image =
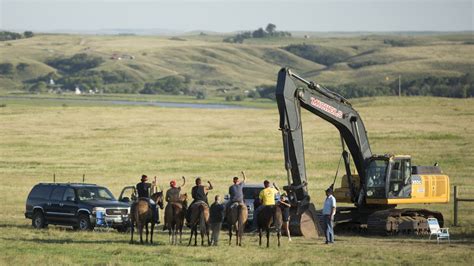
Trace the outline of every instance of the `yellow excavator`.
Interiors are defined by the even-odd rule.
[[[449,177],[443,173],[437,163],[433,166],[416,166],[412,165],[410,156],[389,154],[377,155],[372,153],[364,124],[359,114],[344,97],[317,84],[308,81],[284,67],[279,71],[276,92],[276,96],[280,118],[280,128],[283,140],[285,164],[288,176],[288,185],[284,187],[289,196],[292,205],[290,227],[292,234],[311,237],[321,233],[318,214],[308,195],[301,114],[301,107],[316,115],[335,126],[340,134],[342,150],[341,159],[344,163],[346,174],[342,177],[341,187],[334,189],[334,195],[339,203],[353,203],[355,207],[338,207],[335,216],[335,229],[384,234],[396,234],[400,233],[421,234],[428,232],[427,218],[436,217],[443,227],[443,215],[439,212],[416,208],[396,208],[397,204],[448,203],[450,194]],[[357,171],[357,175],[351,172],[351,160]]]

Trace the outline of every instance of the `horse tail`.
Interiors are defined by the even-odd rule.
[[[208,233],[206,232],[207,228],[206,225],[204,212],[205,210],[204,205],[200,205],[199,208],[199,220],[198,220],[200,225],[200,229],[204,234]]]

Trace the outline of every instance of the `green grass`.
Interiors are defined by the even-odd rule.
[[[3,204],[0,210],[0,264],[171,264],[306,264],[338,263],[343,264],[470,264],[472,260],[474,217],[471,203],[460,203],[459,227],[452,227],[452,203],[414,206],[441,211],[452,234],[452,244],[437,245],[425,237],[393,237],[337,236],[337,244],[327,247],[321,241],[296,238],[289,244],[284,237],[282,247],[277,250],[273,241],[271,249],[257,247],[257,235],[246,234],[242,248],[223,246],[216,248],[169,246],[167,234],[157,233],[155,246],[128,245],[129,234],[93,232],[82,233],[51,226],[46,230],[34,230],[23,216],[25,200],[32,186],[39,182],[50,182],[54,173],[58,182],[81,182],[84,173],[88,182],[108,186],[116,196],[124,186],[135,184],[143,173],[158,177],[159,185],[165,187],[171,179],[187,176],[189,181],[186,190],[190,190],[193,177],[200,176],[213,182],[216,188],[209,196],[225,194],[233,176],[245,169],[250,182],[260,182],[264,179],[275,181],[281,186],[286,182],[277,108],[233,110],[187,109],[92,104],[62,106],[62,101],[8,99],[2,98],[0,104],[6,104],[0,110],[0,181],[0,200]],[[359,99],[351,101],[364,119],[373,153],[411,154],[414,164],[430,165],[436,161],[450,177],[451,185],[461,185],[464,197],[473,197],[474,148],[474,103],[472,99],[453,99],[422,97],[402,98],[385,97]],[[341,151],[337,132],[332,126],[307,112],[303,112],[305,150],[310,193],[315,204],[320,207],[324,198],[323,190],[332,182]],[[223,232],[221,239],[224,243],[227,238]]]
[[[425,75],[450,76],[459,76],[472,71],[472,63],[474,59],[474,46],[463,44],[472,39],[472,34],[408,35],[382,34],[376,35],[332,34],[318,34],[307,40],[301,37],[252,39],[246,40],[244,44],[222,43],[223,36],[181,36],[186,41],[176,41],[167,37],[143,36],[41,35],[31,38],[0,43],[0,63],[9,62],[15,64],[22,62],[30,65],[25,71],[9,76],[0,76],[0,92],[21,89],[21,81],[56,71],[44,63],[49,57],[68,56],[83,52],[103,57],[107,61],[98,68],[110,71],[122,70],[139,82],[150,82],[162,77],[177,74],[190,76],[194,83],[201,80],[211,83],[217,81],[224,81],[233,84],[225,87],[239,87],[241,92],[262,84],[275,84],[274,75],[281,66],[290,66],[305,77],[327,85],[353,83],[363,86],[385,86],[397,79],[400,74],[405,80]],[[351,56],[343,62],[327,67],[304,59],[280,48],[288,45],[302,43],[318,45],[326,49],[334,49],[342,51]],[[408,40],[410,47],[393,47],[383,41],[387,39]],[[136,59],[119,61],[109,59],[114,53],[134,55]],[[215,95],[214,90],[223,86],[211,85],[200,85],[192,83],[194,87],[206,89]],[[347,64],[374,62],[377,64],[353,69]]]

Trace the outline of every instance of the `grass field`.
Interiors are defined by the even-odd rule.
[[[17,71],[11,75],[0,75],[0,90],[9,91],[22,88],[22,81],[57,71],[45,63],[48,59],[64,56],[68,57],[78,53],[86,53],[104,58],[106,62],[97,68],[98,70],[123,71],[136,82],[143,84],[169,75],[188,75],[194,82],[204,81],[206,85],[192,83],[193,87],[206,89],[212,92],[218,87],[237,88],[241,91],[251,89],[263,84],[274,84],[274,75],[281,66],[289,66],[307,78],[329,85],[353,83],[364,87],[377,86],[386,86],[396,80],[400,74],[404,80],[422,76],[433,75],[444,77],[460,76],[472,72],[472,63],[474,59],[474,48],[472,44],[472,33],[463,33],[422,35],[382,34],[355,36],[350,34],[337,36],[325,35],[314,35],[309,40],[301,37],[250,39],[241,44],[222,43],[223,36],[204,36],[192,35],[175,38],[155,36],[108,36],[78,35],[38,35],[33,38],[4,42],[0,43],[0,63],[8,62],[14,64],[25,63],[29,65],[24,71]],[[305,59],[282,49],[286,45],[303,43],[338,50],[349,56],[342,62],[329,66],[322,65]],[[113,54],[134,56],[134,59],[114,60],[110,59]],[[385,40],[401,41],[406,43],[404,47],[388,45]],[[349,64],[371,62],[367,67],[351,68]]]
[[[245,235],[243,248],[224,245],[218,248],[169,246],[167,234],[157,233],[156,244],[151,246],[128,245],[129,235],[112,232],[76,232],[53,226],[45,230],[32,230],[29,220],[24,219],[24,206],[27,195],[34,184],[51,181],[55,172],[57,182],[81,182],[84,173],[88,182],[106,185],[117,196],[123,186],[135,184],[143,173],[158,177],[159,184],[165,187],[169,180],[187,176],[189,180],[196,176],[212,181],[217,189],[209,196],[225,194],[233,176],[245,169],[250,182],[260,182],[265,178],[284,186],[286,179],[276,105],[267,102],[266,109],[227,110],[161,108],[146,106],[139,106],[62,104],[61,100],[54,101],[0,98],[0,178],[0,200],[3,204],[0,210],[0,264],[165,264],[318,264],[472,264],[474,249],[474,206],[470,203],[461,203],[460,227],[452,227],[452,203],[417,206],[441,211],[452,233],[453,243],[438,245],[424,237],[394,237],[338,236],[334,246],[323,245],[321,240],[307,240],[297,237],[290,244],[284,238],[281,249],[276,249],[274,241],[271,249],[259,248],[256,235]],[[451,184],[473,188],[474,154],[474,103],[472,99],[451,99],[422,97],[404,98],[387,97],[383,98],[364,98],[352,101],[364,120],[373,152],[378,153],[388,152],[412,155],[414,164],[429,165],[437,161],[450,178]],[[336,130],[322,120],[305,112],[303,116],[306,148],[307,171],[311,195],[317,206],[321,206],[324,197],[323,190],[332,182],[340,155],[339,137]],[[474,189],[465,189],[462,193],[473,198]],[[223,233],[220,238],[224,243],[227,238]]]

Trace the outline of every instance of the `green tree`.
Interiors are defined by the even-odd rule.
[[[42,81],[39,82],[34,84],[30,87],[29,91],[33,93],[37,93],[46,92],[47,90],[47,86],[46,82]]]
[[[34,36],[34,33],[31,31],[25,31],[23,35],[24,35],[25,38],[30,38]]]
[[[9,63],[3,63],[1,64],[0,65],[0,75],[8,75],[13,74],[13,68],[14,70],[13,64]]]
[[[29,68],[29,64],[23,63],[19,63],[16,67],[17,70],[20,71],[24,71],[28,66]]]
[[[272,36],[273,36],[276,29],[276,25],[275,25],[271,23],[270,23],[266,26],[266,30],[265,28],[266,32],[267,32]]]

